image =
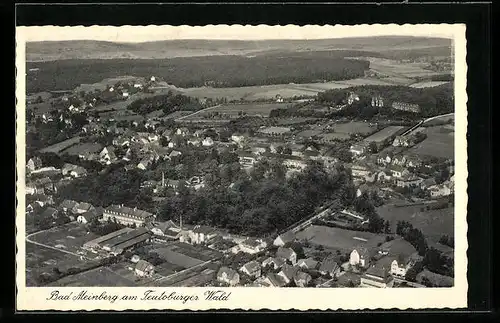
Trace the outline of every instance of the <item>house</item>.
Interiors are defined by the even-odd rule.
[[[191,138],[187,140],[187,143],[188,145],[199,146],[201,145],[201,143],[200,139],[196,138]]]
[[[232,135],[231,138],[232,141],[238,144],[242,144],[245,140],[246,139],[244,135],[236,133]]]
[[[206,147],[209,147],[214,145],[214,142],[212,138],[208,137],[207,137],[202,141],[202,145]]]
[[[87,173],[86,169],[81,166],[78,166],[69,172],[70,176],[75,178],[79,178],[83,177],[87,175]]]
[[[82,214],[78,215],[77,219],[75,220],[80,223],[87,224],[91,222],[93,220],[97,218],[97,219],[101,217],[103,213],[103,209],[101,208],[96,209],[94,208]]]
[[[319,266],[319,271],[322,275],[327,276],[334,278],[340,273],[340,268],[336,261],[334,256],[332,255],[334,254],[331,254],[325,258],[321,263],[320,268]]]
[[[62,175],[65,176],[70,176],[71,171],[72,171],[78,167],[78,166],[73,164],[65,163],[61,169]]]
[[[265,286],[272,287],[283,287],[287,284],[284,278],[281,276],[277,274],[273,273],[268,273],[264,279],[263,280],[262,284],[265,284]]]
[[[423,178],[421,178],[417,176],[406,176],[396,181],[396,185],[399,187],[406,187],[404,188],[411,187],[419,187],[422,182],[424,181]]]
[[[353,249],[351,253],[350,252],[349,264],[352,266],[359,266],[363,268],[365,268],[369,266],[370,261],[370,257],[369,253],[367,249],[363,247],[359,247],[354,249]]]
[[[262,263],[262,267],[266,267],[270,266],[275,270],[281,267],[286,262],[285,259],[281,258],[273,257],[267,257]]]
[[[136,265],[135,268],[135,274],[140,277],[149,277],[153,276],[155,267],[150,263],[146,261],[142,260],[139,260]]]
[[[156,134],[148,134],[147,138],[150,143],[154,143],[159,141],[159,136]]]
[[[218,272],[217,275],[217,281],[225,283],[230,285],[228,286],[234,286],[238,284],[240,278],[238,273],[234,270],[228,267],[221,267]]]
[[[40,157],[34,157],[29,159],[26,166],[27,170],[31,172],[42,167],[42,161]]]
[[[377,158],[377,164],[385,166],[391,164],[392,160],[392,154],[387,154],[383,155],[379,155]]]
[[[200,244],[205,243],[216,237],[218,235],[218,231],[214,228],[209,226],[200,225],[196,225],[193,229],[189,231],[189,237],[192,244]]]
[[[196,130],[193,134],[195,137],[200,138],[205,134],[205,130],[201,129],[197,129],[199,130]]]
[[[285,263],[281,268],[281,271],[277,274],[282,277],[286,283],[287,284],[294,280],[295,276],[299,270],[300,268],[295,266],[291,266],[291,265]]]
[[[404,167],[397,165],[389,165],[388,168],[388,170],[391,174],[391,176],[397,179],[409,175],[409,172]]]
[[[379,107],[379,108],[384,106],[384,102],[382,97],[380,96],[373,96],[371,100],[371,106],[374,107]]]
[[[390,173],[388,173],[384,171],[380,171],[376,176],[377,176],[377,181],[380,182],[386,182],[391,181],[392,177],[391,177]]]
[[[72,213],[77,214],[82,214],[91,210],[95,208],[90,204],[85,202],[81,202],[81,203],[76,204],[71,211]]]
[[[359,101],[360,100],[359,95],[355,94],[357,93],[351,92],[348,95],[347,99],[347,103],[350,105],[351,105],[355,102]]]
[[[243,265],[240,269],[241,272],[246,274],[251,277],[255,277],[256,278],[261,276],[261,267],[260,263],[254,260],[251,261]]]
[[[73,210],[74,207],[78,205],[78,202],[77,202],[73,200],[64,200],[59,206],[59,207],[63,212],[67,213]]]
[[[373,265],[361,276],[360,281],[360,286],[363,287],[389,288],[393,287],[394,283],[394,279],[389,273],[388,269],[384,267]]]
[[[291,242],[295,241],[295,235],[292,231],[288,231],[280,235],[274,240],[273,244],[276,246],[283,246],[288,243]]]
[[[310,258],[303,259],[299,259],[297,262],[297,266],[303,269],[316,269],[317,267],[319,262],[309,257]]]
[[[296,286],[299,287],[306,287],[310,283],[312,279],[311,275],[301,271],[298,271],[294,277],[293,279]]]
[[[432,186],[428,188],[429,191],[432,198],[438,198],[450,195],[452,192],[450,187],[444,183],[443,184],[437,185]]]
[[[154,235],[159,236],[164,236],[169,233],[169,229],[176,229],[177,233],[178,231],[179,233],[180,229],[172,220],[169,220],[169,221],[157,223],[151,223],[152,226],[150,230]]]
[[[251,254],[254,254],[259,252],[263,250],[267,247],[267,243],[265,241],[258,239],[254,239],[248,238],[240,243],[239,245],[239,249],[243,252]]]
[[[275,98],[276,102],[278,103],[282,103],[283,101],[283,97],[279,94],[277,94]]]
[[[112,205],[104,209],[103,214],[103,220],[106,221],[111,220],[126,225],[133,225],[140,226],[153,221],[155,217],[152,213],[134,208],[133,209],[122,205]]]
[[[185,127],[181,127],[176,130],[175,134],[181,136],[187,136],[189,134],[189,130]]]
[[[130,260],[131,262],[136,264],[140,261],[140,257],[137,255],[133,255]]]
[[[362,164],[355,164],[351,166],[351,168],[352,176],[358,178],[365,178],[365,177],[370,175],[371,174],[371,170],[366,166]]]
[[[125,147],[130,145],[130,139],[126,137],[122,136],[119,137],[115,138],[114,138],[112,142],[113,145],[116,146],[121,147]]]
[[[404,156],[394,156],[392,159],[391,163],[392,165],[401,166],[401,167],[406,165],[407,161],[407,157],[403,155]]]
[[[168,155],[168,159],[171,159],[182,155],[182,153],[180,151],[174,150]]]
[[[248,168],[253,166],[257,161],[257,160],[253,154],[249,152],[243,151],[238,151],[237,155],[238,155],[240,165],[245,168]]]
[[[418,259],[418,253],[416,249],[410,243],[403,239],[399,238],[384,243],[380,246],[379,250],[379,254],[386,256],[377,262],[384,267],[389,269],[390,274],[396,276],[401,277],[405,277],[407,270],[411,268],[415,264]]]
[[[359,197],[365,193],[369,193],[370,191],[370,187],[368,185],[364,184],[363,184],[359,186],[356,191],[356,197]]]
[[[171,129],[167,129],[160,135],[169,141],[171,140],[174,134],[174,131]]]
[[[115,150],[113,146],[107,146],[109,147],[104,147],[100,154],[99,153],[100,162],[105,164],[108,165],[115,161],[116,161],[117,158],[115,154]]]
[[[297,261],[297,255],[295,251],[293,249],[289,248],[282,247],[280,246],[277,251],[276,253],[276,257],[285,259],[286,260],[292,263],[292,265],[295,265]]]
[[[355,144],[351,146],[349,150],[353,155],[358,156],[364,154],[366,148],[365,145],[361,144]]]

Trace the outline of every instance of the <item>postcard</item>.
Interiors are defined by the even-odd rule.
[[[270,26],[217,25],[213,26],[18,26],[16,30],[16,150],[17,183],[16,238],[17,311],[134,310],[334,310],[467,308],[467,117],[465,24],[378,25]]]

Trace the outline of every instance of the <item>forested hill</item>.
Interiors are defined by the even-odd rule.
[[[219,55],[259,55],[274,52],[284,52],[338,50],[346,50],[369,51],[390,54],[396,50],[403,54],[405,50],[427,49],[425,53],[429,54],[429,48],[433,51],[451,47],[451,39],[402,36],[386,36],[382,37],[365,37],[307,40],[269,40],[251,41],[229,40],[174,40],[133,43],[123,43],[87,40],[64,41],[30,42],[26,44],[27,61],[42,61],[68,59],[111,59],[122,58],[151,59],[196,56]]]
[[[201,86],[224,87],[234,87],[260,85],[314,82],[320,80],[330,81],[351,79],[361,77],[369,67],[369,61],[345,59],[343,53],[326,52],[316,53],[296,53],[253,57],[231,56],[182,57],[169,59],[145,60],[116,59],[110,60],[66,60],[51,62],[33,62],[27,64],[28,69],[35,69],[27,75],[27,87],[28,93],[52,90],[73,89],[83,83],[95,83],[107,78],[116,77],[122,75],[131,75],[143,77],[157,76],[178,87],[197,87]]]

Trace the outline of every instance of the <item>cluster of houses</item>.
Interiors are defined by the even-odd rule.
[[[298,258],[297,254],[292,248],[284,246],[294,241],[293,235],[289,232],[278,237],[273,243],[274,251],[269,250],[258,257],[247,262],[242,265],[237,265],[220,266],[217,275],[217,281],[223,285],[232,286],[271,287],[367,287],[388,288],[393,287],[396,281],[405,281],[406,272],[422,259],[411,244],[401,239],[397,239],[386,242],[377,247],[370,250],[364,247],[354,247],[350,253],[347,261],[342,262],[338,255],[330,253],[320,259],[313,257]]]

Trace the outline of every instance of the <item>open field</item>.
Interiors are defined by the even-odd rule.
[[[338,123],[334,124],[333,128],[335,133],[356,134],[362,134],[362,135],[370,133],[376,128],[368,123],[352,121],[354,122],[340,123]]]
[[[103,59],[124,58],[144,58],[148,59],[188,56],[227,55],[260,55],[286,51],[319,51],[323,50],[387,51],[390,56],[396,56],[394,50],[404,51],[398,56],[404,57],[408,49],[419,50],[426,55],[443,55],[448,53],[441,48],[451,46],[451,40],[443,38],[435,38],[400,36],[387,36],[383,37],[364,37],[308,40],[270,40],[252,41],[230,40],[177,40],[155,41],[136,43],[124,43],[104,41],[79,40],[69,41],[28,42],[26,46],[27,60],[31,61],[69,59],[84,59],[99,58]]]
[[[224,117],[222,119],[227,119],[238,118],[240,113],[244,112],[249,116],[257,116],[268,117],[272,109],[282,108],[286,107],[286,104],[280,103],[247,103],[243,104],[227,104],[216,107],[212,109],[208,109],[196,114],[191,117],[187,117],[183,119],[187,121],[192,120],[207,118],[210,114],[217,113]]]
[[[26,282],[27,286],[37,286],[37,277],[43,273],[51,273],[54,268],[63,267],[69,267],[75,265],[80,265],[84,262],[75,256],[52,249],[26,242]]]
[[[138,286],[135,282],[127,279],[116,273],[107,267],[99,267],[94,269],[77,274],[64,277],[50,284],[50,286],[80,287],[131,287]]]
[[[411,84],[410,87],[417,88],[422,88],[439,86],[445,84],[450,83],[446,81],[428,81],[426,82],[422,82]]]
[[[406,63],[391,59],[387,59],[375,57],[361,57],[358,59],[367,60],[370,62],[370,69],[378,73],[379,74],[391,77],[401,77],[410,79],[416,77],[425,77],[442,74],[442,73],[432,71],[425,68],[427,64],[423,63]]]
[[[427,127],[424,132],[428,136],[425,140],[411,148],[408,151],[412,153],[421,155],[452,159],[454,158],[454,131],[444,126],[437,126],[435,127]]]
[[[78,135],[69,139],[44,148],[40,150],[40,152],[45,153],[51,152],[56,153],[60,153],[61,151],[79,143],[81,139]]]
[[[77,253],[82,251],[81,248],[84,243],[92,240],[98,237],[97,235],[87,230],[84,225],[75,222],[71,222],[64,225],[52,228],[48,230],[37,233],[31,236],[30,240],[47,245],[65,250],[70,252]],[[87,256],[91,256],[94,254],[90,254]]]
[[[420,229],[426,236],[436,242],[437,242],[442,235],[454,236],[454,208],[448,208],[437,210],[422,211],[422,205],[398,207],[393,204],[387,204],[377,208],[378,214],[384,219],[390,221],[394,233],[396,229],[396,225],[398,221],[408,221],[416,228]]]
[[[296,234],[297,239],[302,240],[306,240],[313,244],[325,246],[323,247],[327,248],[341,250],[345,252],[351,252],[353,247],[360,246],[368,248],[375,248],[378,243],[385,241],[385,235],[379,235],[367,232],[361,232],[323,226],[312,225],[301,231]]]

